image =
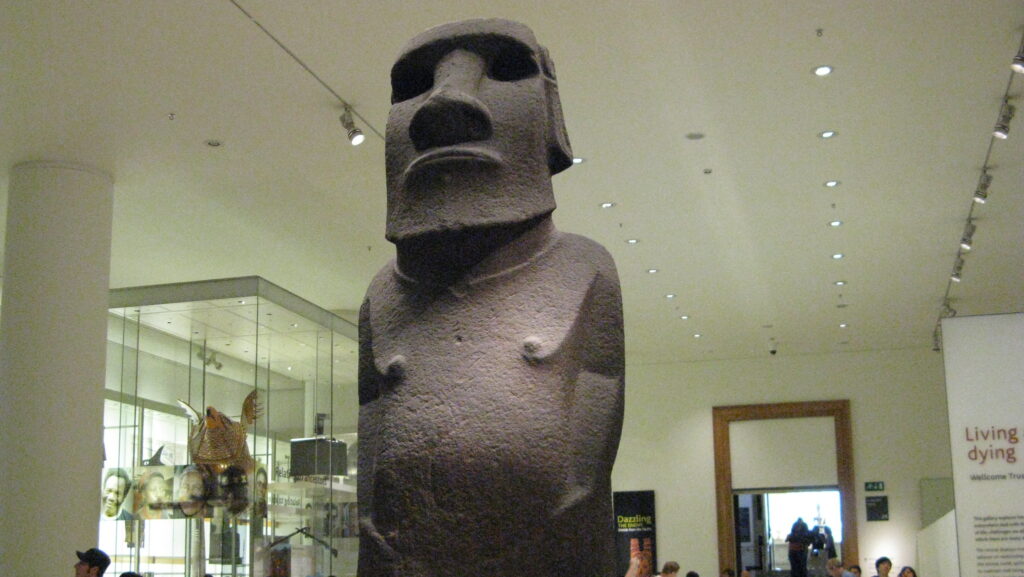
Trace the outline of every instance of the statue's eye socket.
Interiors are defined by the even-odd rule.
[[[392,104],[404,101],[410,99],[427,92],[433,87],[434,78],[433,71],[428,69],[407,67],[407,70],[396,70],[392,76]]]
[[[490,62],[488,76],[494,80],[508,82],[520,80],[531,77],[538,73],[539,67],[531,52],[526,48],[514,45],[506,47],[496,54]]]

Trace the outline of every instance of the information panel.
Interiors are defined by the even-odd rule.
[[[1024,576],[1024,464],[1018,451],[1024,424],[1024,314],[945,318],[942,323],[943,343],[949,413],[960,568],[960,574],[982,577]]]
[[[640,557],[638,577],[651,577],[657,569],[655,512],[654,491],[613,492],[616,534],[617,556],[617,575],[625,575],[631,558]]]

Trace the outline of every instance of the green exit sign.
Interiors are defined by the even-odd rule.
[[[884,482],[880,481],[874,481],[872,482],[865,482],[865,491],[870,492],[879,492],[885,490],[885,486]]]

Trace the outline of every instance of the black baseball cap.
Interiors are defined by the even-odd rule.
[[[98,548],[91,548],[84,552],[75,551],[80,561],[81,561],[92,567],[98,567],[101,575],[106,570],[110,563],[110,559],[108,555]]]

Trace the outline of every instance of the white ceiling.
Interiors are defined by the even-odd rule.
[[[1024,1],[898,1],[484,1],[190,0],[0,0],[0,159],[5,169],[19,162],[44,159],[90,163],[116,178],[112,286],[119,287],[257,274],[328,309],[357,309],[370,278],[394,253],[383,237],[385,198],[382,134],[389,106],[389,68],[404,41],[429,26],[464,17],[500,16],[529,23],[555,60],[566,119],[575,153],[587,161],[555,177],[558,227],[594,238],[608,247],[618,262],[625,302],[628,363],[766,357],[773,338],[781,355],[930,346],[964,225],[1024,28]],[[1024,121],[1019,117],[1009,139],[992,144],[990,202],[974,209],[976,249],[965,257],[964,281],[950,290],[950,304],[962,315],[1024,310]],[[338,121],[341,106],[334,96],[245,15],[246,11],[355,109],[368,142],[353,149]],[[1009,85],[1012,97],[1024,93],[1024,74]],[[835,73],[819,79],[811,69],[832,64]],[[827,128],[839,132],[831,141],[816,136]],[[6,200],[7,176],[4,172],[0,192]]]

